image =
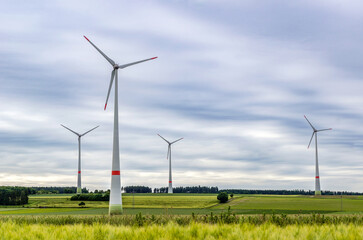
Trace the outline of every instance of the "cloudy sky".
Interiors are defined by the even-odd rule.
[[[84,132],[97,125],[102,126],[82,139],[82,160],[83,186],[92,189],[109,189],[112,150],[113,108],[113,90],[107,111],[103,110],[112,67],[82,36],[85,35],[120,65],[158,55],[158,59],[119,71],[119,118],[122,185],[146,185],[152,187],[168,186],[167,144],[155,134],[159,133],[169,140],[185,137],[172,148],[173,180],[174,186],[204,185],[225,188],[262,189],[314,189],[315,169],[315,148],[306,149],[313,131],[302,116],[306,115],[317,128],[334,128],[319,135],[319,159],[322,190],[338,190],[363,191],[363,77],[363,3],[359,1],[208,1],[196,0],[176,1],[18,1],[3,2],[0,9],[0,185],[43,186],[75,186],[77,170],[77,137],[59,125],[63,124],[79,132]]]

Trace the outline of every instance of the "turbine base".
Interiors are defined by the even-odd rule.
[[[81,188],[77,188],[77,194],[81,194],[82,193],[82,189]]]
[[[120,204],[113,204],[115,205],[110,205],[109,208],[109,215],[122,215],[123,213],[122,205]]]
[[[315,196],[320,196],[321,195],[321,191],[315,191]]]

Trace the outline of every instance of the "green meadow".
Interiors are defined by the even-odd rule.
[[[123,194],[123,201],[124,215],[141,213],[145,215],[182,215],[201,214],[220,213],[225,212],[230,208],[232,213],[237,214],[310,214],[314,213],[329,214],[354,214],[363,213],[363,196],[323,196],[319,197],[311,196],[285,195],[236,195],[224,204],[220,204],[216,198],[216,194],[175,194],[171,195],[165,194]],[[0,207],[0,215],[104,215],[108,214],[108,202],[104,201],[85,201],[85,207],[79,207],[80,201],[70,201],[72,194],[50,194],[48,195],[33,195],[29,196],[29,203],[23,206]]]
[[[85,201],[85,207],[79,207],[80,201],[70,201],[71,195],[51,194],[49,195],[33,195],[29,197],[29,203],[23,206],[15,206],[0,207],[0,239],[227,239],[363,239],[363,196],[323,196],[319,197],[309,196],[248,195],[236,195],[225,204],[221,204],[217,201],[216,194],[123,194],[124,214],[120,216],[108,216],[108,202],[99,202]]]

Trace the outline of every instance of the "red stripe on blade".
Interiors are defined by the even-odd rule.
[[[120,175],[120,171],[112,171],[112,175]]]
[[[155,59],[159,57],[154,57],[150,59]]]
[[[84,38],[88,41],[90,41],[85,35]]]
[[[104,110],[106,110],[107,104],[105,104]]]

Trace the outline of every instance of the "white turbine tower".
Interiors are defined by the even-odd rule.
[[[318,159],[318,150],[317,137],[317,133],[323,131],[332,130],[332,128],[326,129],[317,130],[310,122],[304,114],[304,116],[305,118],[311,127],[312,127],[313,131],[311,138],[309,142],[308,148],[309,148],[311,143],[314,136],[315,134],[315,140],[316,160],[316,164],[315,185],[315,195],[321,195],[320,180],[319,172]]]
[[[65,128],[78,136],[78,146],[79,150],[78,155],[78,172],[77,189],[77,194],[81,194],[82,193],[81,182],[81,137],[82,137],[88,133],[99,127],[100,126],[97,126],[86,132],[82,134],[80,134],[61,124],[61,126]]]
[[[111,78],[105,105],[104,110],[106,110],[107,105],[114,78],[115,80],[115,88],[114,111],[114,118],[113,141],[113,149],[111,179],[111,186],[109,206],[109,215],[115,215],[122,214],[122,206],[121,187],[120,170],[119,147],[119,141],[118,118],[118,70],[121,69],[150,60],[156,59],[158,57],[155,57],[139,61],[121,65],[117,64],[92,43],[88,38],[84,36],[84,37],[104,58],[112,65],[113,69],[111,74]]]
[[[183,139],[184,138],[181,138],[172,142],[167,141],[166,139],[161,136],[162,135],[156,134],[160,137],[165,141],[168,143],[168,148],[167,157],[167,161],[169,158],[169,178],[168,193],[171,194],[173,193],[172,182],[172,178],[171,161],[171,145]]]

